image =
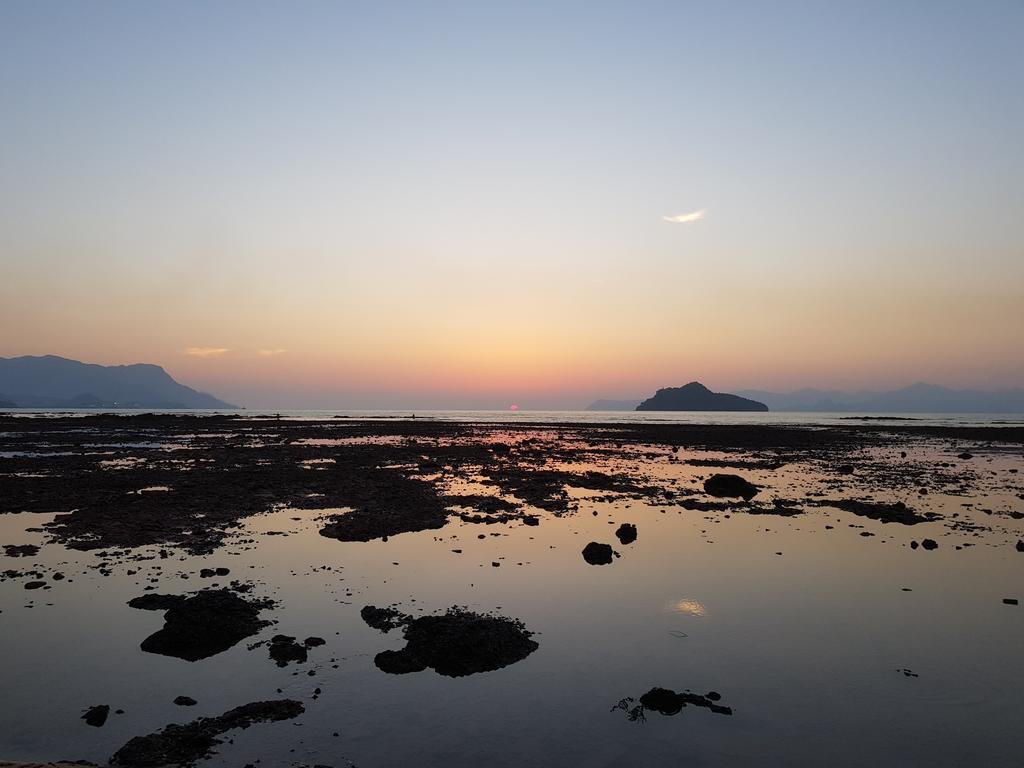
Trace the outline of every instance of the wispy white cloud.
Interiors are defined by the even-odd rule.
[[[663,216],[662,220],[672,223],[689,223],[701,220],[705,217],[706,209],[701,209],[696,211],[673,216]]]
[[[189,347],[185,349],[185,354],[195,357],[204,358],[218,357],[232,351],[228,348],[204,347]]]
[[[288,351],[287,349],[280,348],[276,349],[262,349],[258,350],[258,354],[265,357],[281,355]]]

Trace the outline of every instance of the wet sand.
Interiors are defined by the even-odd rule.
[[[104,766],[155,754],[167,764],[396,765],[634,764],[779,765],[857,764],[1016,765],[1013,732],[1024,676],[1019,657],[1024,631],[1019,605],[1024,556],[1024,430],[1019,427],[927,427],[909,422],[828,427],[452,423],[428,421],[277,421],[225,416],[0,417],[0,686],[6,692],[0,726],[0,756],[20,760],[84,759]],[[282,701],[289,717],[236,717]],[[82,719],[96,707],[107,708],[99,725]]]

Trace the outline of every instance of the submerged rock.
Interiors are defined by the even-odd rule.
[[[586,545],[582,551],[583,558],[588,563],[592,565],[601,565],[612,563],[614,551],[610,545],[596,542],[591,542]]]
[[[499,669],[524,659],[539,647],[521,621],[505,617],[476,613],[464,608],[452,607],[444,615],[413,618],[394,611],[367,606],[360,613],[369,625],[384,631],[401,625],[407,645],[401,650],[380,652],[375,658],[375,664],[382,671],[392,674],[405,674],[430,668],[444,676],[457,677]],[[401,620],[401,624],[396,622],[396,614]]]
[[[212,656],[227,650],[245,638],[255,634],[270,623],[259,618],[260,612],[273,606],[272,601],[249,601],[226,589],[201,591],[191,596],[147,595],[136,598],[129,602],[132,607],[153,610],[166,610],[164,627],[144,640],[140,646],[143,651],[194,661]]]
[[[624,546],[632,543],[637,540],[637,529],[635,524],[627,523],[622,523],[615,532],[615,534],[618,539]]]
[[[731,474],[714,474],[704,482],[704,491],[710,495],[718,497],[742,498],[746,501],[751,500],[760,491],[757,487],[739,475]]]
[[[294,700],[284,700],[256,702],[240,706],[214,718],[200,718],[184,725],[170,724],[153,734],[133,738],[113,755],[110,760],[111,766],[129,766],[133,768],[156,768],[160,766],[188,766],[211,755],[214,747],[222,741],[216,737],[230,730],[247,728],[255,723],[277,721],[295,718],[305,711],[303,704]]]

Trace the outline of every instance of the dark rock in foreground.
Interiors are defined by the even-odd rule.
[[[710,495],[718,497],[742,498],[746,501],[750,501],[759,491],[758,487],[736,474],[714,474],[704,482],[704,490]]]
[[[632,543],[637,540],[637,529],[635,524],[627,523],[622,523],[615,532],[615,534],[618,539],[624,546]]]
[[[140,646],[143,651],[194,661],[215,655],[228,649],[247,637],[254,635],[270,623],[259,619],[260,611],[272,607],[272,601],[249,601],[226,589],[200,591],[192,596],[145,595],[128,602],[131,607],[153,610],[166,610],[164,627],[144,640]]]
[[[642,402],[636,407],[636,411],[741,411],[766,412],[770,409],[763,403],[731,394],[715,393],[698,382],[692,382],[680,387],[659,389],[654,396]]]
[[[586,545],[582,551],[583,558],[588,563],[592,565],[600,565],[608,564],[612,563],[614,551],[610,545],[596,542],[591,542]]]
[[[300,701],[285,699],[274,701],[254,702],[233,709],[215,718],[200,718],[185,725],[169,724],[159,731],[150,735],[133,738],[113,755],[110,760],[111,766],[129,766],[133,768],[156,768],[160,766],[188,766],[211,755],[214,747],[222,741],[216,737],[230,730],[247,728],[255,723],[277,721],[295,718],[306,710]]]
[[[392,674],[405,674],[431,668],[441,675],[455,677],[496,670],[523,660],[539,647],[521,621],[505,617],[474,613],[464,608],[452,607],[444,615],[414,618],[389,609],[366,606],[360,613],[370,626],[384,631],[401,625],[407,645],[402,650],[380,652],[375,658],[375,664],[382,671]]]

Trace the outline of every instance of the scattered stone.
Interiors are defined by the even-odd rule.
[[[97,705],[91,707],[82,715],[82,719],[89,725],[93,727],[102,727],[107,720],[110,712],[110,705]]]
[[[621,544],[626,545],[633,543],[637,538],[637,529],[635,524],[629,523],[622,523],[615,532],[615,534]]]
[[[731,474],[714,474],[704,482],[704,491],[710,495],[717,497],[737,497],[742,498],[746,501],[750,501],[760,491],[757,487],[739,475]]]
[[[596,542],[591,542],[586,545],[582,551],[583,558],[588,564],[595,565],[611,564],[614,552],[610,545]]]

